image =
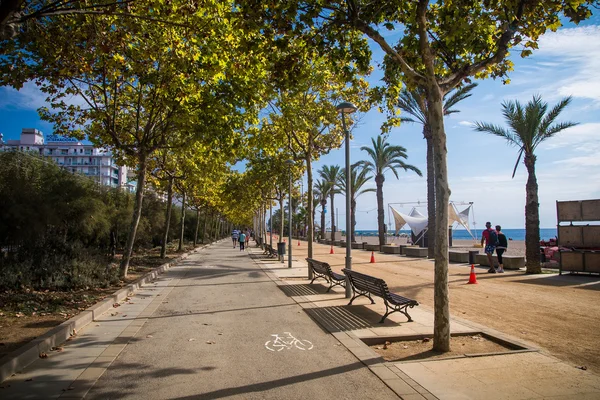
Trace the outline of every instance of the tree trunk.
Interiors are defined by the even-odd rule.
[[[285,219],[284,202],[284,197],[283,194],[280,198],[279,202],[280,208],[280,217],[281,215],[280,223],[280,227],[279,238],[278,242],[283,242],[284,234]]]
[[[322,210],[321,215],[321,239],[325,239],[325,234],[326,230],[325,227],[326,221],[325,223],[326,218],[325,213],[325,209],[327,201],[326,200],[322,200],[321,203]]]
[[[428,246],[428,258],[434,258],[435,246],[435,218],[436,214],[435,199],[435,173],[433,141],[431,135],[430,128],[425,126],[423,130],[423,134],[426,140],[427,152],[426,160],[427,166],[427,186],[428,230],[427,234]]]
[[[200,221],[200,208],[198,207],[196,211],[196,224],[194,238],[194,247],[196,247],[198,242],[198,236]]]
[[[183,191],[182,203],[181,220],[181,227],[179,240],[178,251],[182,251],[183,247],[184,236],[185,224],[186,208],[185,210],[186,204],[186,193],[187,192]]]
[[[314,205],[313,190],[312,163],[310,151],[308,152],[306,158],[308,194],[307,215],[312,216],[313,214]],[[309,220],[307,236],[308,256],[309,258],[313,258],[313,246],[314,224],[314,218],[310,218]],[[308,279],[313,280],[313,273],[312,268],[308,268]],[[309,140],[309,149],[312,148]]]
[[[219,218],[218,213],[215,213],[214,218],[214,228],[212,232],[212,236],[211,236],[213,240],[217,240],[219,234],[218,232],[219,222]]]
[[[330,210],[331,214],[331,238],[332,242],[334,240],[336,228],[335,223],[334,201],[333,186],[332,188],[332,194],[330,194],[330,198],[331,206]]]
[[[351,241],[352,243],[356,242],[355,237],[356,216],[356,207],[357,203],[355,199],[353,197],[351,200]]]
[[[131,223],[126,246],[120,268],[120,274],[121,278],[127,277],[128,269],[129,264],[136,236],[137,230],[141,216],[143,202],[145,181],[146,179],[146,173],[147,159],[145,153],[139,153],[138,158],[138,173],[133,217]]]
[[[207,235],[207,224],[208,220],[207,209],[205,208],[203,213],[204,221],[203,233],[201,239],[203,245],[205,243],[205,239]]]
[[[166,255],[166,248],[168,240],[168,235],[170,227],[171,214],[172,210],[172,197],[173,193],[172,190],[173,182],[173,178],[169,177],[168,181],[167,196],[167,206],[165,216],[165,226],[163,234],[163,238],[161,246],[161,250],[160,257],[164,259]]]
[[[385,179],[384,175],[378,175],[375,177],[376,185],[376,192],[377,204],[378,208],[377,211],[378,231],[379,241],[379,245],[382,246],[386,244],[385,231],[385,212],[384,207],[383,188],[383,184]]]
[[[538,186],[535,171],[535,165],[536,157],[532,154],[525,154],[525,163],[528,173],[528,178],[526,186],[525,224],[526,266],[526,273],[537,274],[541,273],[540,255],[539,248],[540,237],[539,230],[539,213]]]
[[[450,190],[448,181],[446,135],[444,130],[443,111],[443,94],[435,81],[430,81],[427,90],[428,112],[432,135],[435,178],[435,198],[436,202],[435,225],[435,255],[434,290],[434,340],[433,351],[450,352],[450,321],[448,287],[448,209]]]

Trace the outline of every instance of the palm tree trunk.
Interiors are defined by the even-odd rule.
[[[540,255],[539,248],[540,237],[539,232],[539,213],[538,186],[535,171],[535,165],[536,157],[532,154],[526,154],[524,159],[528,174],[528,178],[526,186],[525,224],[526,248],[526,273],[541,273]]]
[[[330,211],[331,213],[331,240],[333,241],[335,237],[335,233],[336,229],[335,222],[334,202],[334,195],[333,193],[330,195],[331,207]],[[332,190],[333,191],[333,187]]]
[[[120,268],[120,275],[122,278],[127,277],[129,263],[131,256],[141,215],[143,202],[144,192],[143,194],[146,178],[147,157],[145,153],[139,153],[138,158],[138,171],[136,191],[134,206],[134,211],[127,240],[126,246]]]
[[[385,245],[386,241],[385,234],[385,215],[384,204],[383,191],[384,175],[378,174],[375,179],[376,183],[376,188],[377,208],[378,233],[379,239],[379,245],[381,246]]]
[[[322,200],[321,203],[322,210],[321,215],[321,239],[325,239],[325,222],[326,218],[325,214],[326,200]]]
[[[186,212],[185,208],[186,204],[186,193],[187,192],[183,191],[182,205],[181,216],[181,227],[179,241],[178,247],[178,251],[182,251],[183,247],[184,236],[185,226],[185,220]]]
[[[355,237],[356,216],[356,207],[357,203],[355,199],[353,198],[352,197],[351,204],[351,241],[352,243],[356,242]]]
[[[434,304],[434,340],[433,351],[450,352],[450,323],[448,281],[448,208],[450,192],[447,169],[447,151],[443,117],[443,94],[433,78],[429,83],[427,90],[428,111],[433,143],[433,156],[435,167],[435,195],[436,203],[435,226],[435,241]]]
[[[436,214],[435,201],[435,175],[434,158],[433,143],[429,126],[424,128],[424,134],[427,146],[427,154],[426,158],[427,162],[427,193],[428,215],[428,230],[427,234],[428,246],[428,258],[434,258],[435,240],[435,226],[436,228],[435,219]]]
[[[172,199],[173,193],[172,189],[173,185],[173,178],[169,177],[168,181],[167,194],[167,204],[165,216],[165,224],[162,241],[161,248],[160,258],[164,259],[166,255],[166,247],[168,240],[168,235],[170,227],[170,223],[172,210]]]

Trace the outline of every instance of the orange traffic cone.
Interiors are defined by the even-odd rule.
[[[370,262],[371,263],[375,263],[374,251],[372,251]]]
[[[298,246],[300,246],[300,240],[298,240]]]
[[[474,271],[474,266],[472,263],[471,268],[470,275],[469,279],[468,284],[476,284],[478,283],[476,278],[475,269]]]
[[[334,254],[333,244],[332,246],[331,244],[330,253],[330,254]]]

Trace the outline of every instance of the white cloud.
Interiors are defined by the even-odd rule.
[[[551,73],[559,64],[568,67],[562,69],[563,72],[556,82],[548,85],[544,91],[554,97],[571,96],[593,100],[596,105],[600,107],[600,77],[597,73],[600,69],[600,26],[594,25],[582,27],[561,29],[556,32],[551,32],[541,37],[539,41],[539,49],[535,56],[545,57],[556,61],[538,62],[538,65],[549,68]]]
[[[28,82],[19,90],[7,87],[0,87],[0,109],[12,108],[15,109],[27,109],[36,110],[41,107],[46,105],[46,95],[42,93],[35,83],[31,82]]]
[[[472,127],[475,126],[475,122],[463,120],[458,123],[458,124],[462,126]]]
[[[600,138],[600,123],[585,123],[573,127],[560,132],[554,137],[549,139],[541,145],[541,148],[546,150],[572,148],[575,150],[590,152],[598,150],[597,149]]]
[[[596,167],[600,166],[600,157],[596,154],[593,155],[573,157],[561,160],[554,161],[554,164],[560,164],[570,166],[574,168],[587,167]]]

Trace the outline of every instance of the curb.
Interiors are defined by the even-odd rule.
[[[181,255],[169,263],[166,263],[152,270],[134,282],[118,290],[104,299],[95,304],[50,330],[41,336],[33,340],[3,357],[7,359],[0,364],[0,383],[26,367],[38,359],[41,353],[50,351],[53,348],[65,342],[79,330],[107,311],[112,308],[113,304],[119,302],[127,297],[131,293],[137,290],[143,285],[153,280],[179,262],[186,259],[190,254],[195,253],[211,245],[211,244],[203,245]]]

